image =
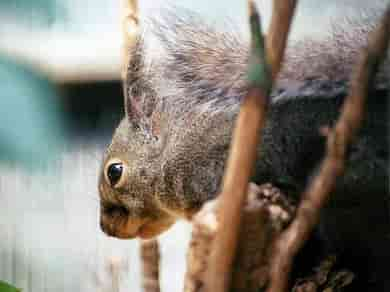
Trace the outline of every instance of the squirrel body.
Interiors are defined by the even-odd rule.
[[[217,196],[222,178],[235,118],[238,114],[240,102],[246,93],[245,74],[249,47],[232,33],[215,31],[195,16],[179,18],[171,15],[163,21],[155,24],[153,34],[160,43],[158,57],[152,59],[150,51],[156,48],[140,36],[130,53],[127,75],[124,81],[126,115],[116,130],[104,157],[99,183],[101,206],[101,228],[107,234],[121,238],[151,238],[166,230],[179,218],[191,218],[204,202]],[[326,138],[321,134],[320,129],[335,122],[348,89],[348,81],[358,53],[372,25],[358,23],[349,26],[350,35],[344,29],[336,30],[326,41],[304,40],[289,45],[284,66],[274,88],[252,181],[258,184],[270,182],[289,194],[296,202],[324,156]],[[316,232],[330,249],[346,255],[354,263],[361,261],[367,263],[366,268],[378,271],[377,278],[385,279],[384,266],[390,259],[390,220],[388,79],[390,68],[387,59],[368,97],[365,121],[354,142],[348,150],[345,173],[339,180],[329,202],[324,210]],[[390,284],[380,280],[372,291],[390,291]]]

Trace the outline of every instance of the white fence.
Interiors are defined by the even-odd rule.
[[[135,240],[124,241],[106,237],[100,230],[98,224],[98,199],[96,181],[101,152],[91,148],[68,154],[64,154],[59,169],[47,169],[44,175],[30,175],[20,171],[2,166],[0,170],[0,279],[13,284],[27,292],[95,292],[140,291],[140,271],[138,253],[139,242]],[[184,276],[185,252],[189,236],[189,228],[187,224],[182,223],[162,237],[162,283],[163,291],[181,291]]]

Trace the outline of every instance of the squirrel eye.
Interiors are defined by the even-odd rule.
[[[111,187],[118,187],[122,184],[120,183],[124,172],[124,165],[122,162],[118,161],[112,161],[108,163],[106,168],[105,175],[107,181]]]
[[[107,170],[107,176],[109,179],[111,186],[114,186],[120,179],[122,175],[123,169],[123,165],[120,163],[114,163],[110,165]]]

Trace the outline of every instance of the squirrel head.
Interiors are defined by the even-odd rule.
[[[183,67],[182,58],[167,48],[176,58],[167,55],[152,60],[146,53],[146,45],[143,38],[137,37],[128,52],[129,56],[123,83],[124,93],[125,116],[120,123],[104,156],[98,186],[101,204],[100,213],[101,228],[106,234],[120,238],[151,238],[165,231],[180,218],[190,218],[201,206],[205,201],[215,196],[221,181],[225,159],[229,145],[233,120],[238,108],[237,99],[226,98],[224,103],[218,105],[221,93],[216,86],[214,95],[210,90],[199,91],[186,84],[192,80],[185,77],[178,71],[172,71],[171,67]],[[183,53],[189,57],[192,53],[183,48]]]
[[[166,230],[180,218],[190,218],[201,206],[205,201],[215,196],[222,177],[225,156],[229,143],[231,119],[225,119],[221,125],[221,118],[211,119],[207,112],[203,113],[198,111],[188,112],[183,119],[174,119],[167,122],[164,114],[159,113],[159,125],[164,131],[146,126],[154,123],[146,121],[145,114],[141,117],[134,114],[134,100],[130,95],[126,103],[126,115],[116,130],[104,157],[99,180],[99,188],[101,207],[100,221],[102,230],[108,235],[126,239],[135,237],[148,238],[154,237]],[[155,110],[162,111],[157,106]]]
[[[111,145],[107,149],[103,162],[99,179],[99,187],[101,207],[100,223],[103,231],[109,235],[121,238],[132,238],[138,236],[144,238],[150,238],[162,232],[171,226],[176,220],[166,211],[162,207],[156,192],[158,191],[158,185],[161,184],[159,173],[159,159],[156,155],[156,144],[143,135],[141,131],[134,127],[126,116],[119,125],[114,134]]]

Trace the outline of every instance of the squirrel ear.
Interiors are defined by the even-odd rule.
[[[145,131],[151,131],[151,118],[156,105],[156,91],[152,85],[151,78],[152,73],[150,69],[146,70],[143,38],[139,36],[134,41],[128,52],[128,61],[123,79],[124,102],[126,115],[130,123],[134,126],[138,128],[142,127]]]
[[[150,77],[145,69],[145,55],[144,42],[140,32],[139,17],[139,13],[137,0],[122,0],[122,34],[123,38],[122,57],[122,67],[121,72],[123,83],[125,112],[130,124],[138,128],[142,127],[142,129],[149,132],[154,135],[153,125],[155,118],[151,117],[156,104],[155,95],[155,91],[152,87],[150,81]]]
[[[141,41],[136,39],[136,42],[129,52],[129,62],[126,67],[127,68],[123,80],[123,87],[124,99],[125,111],[126,115],[130,122],[136,126],[140,124],[142,119],[144,116],[144,101],[146,94],[147,96],[148,89],[145,85],[145,78],[143,70],[144,66],[143,53],[142,55]]]

